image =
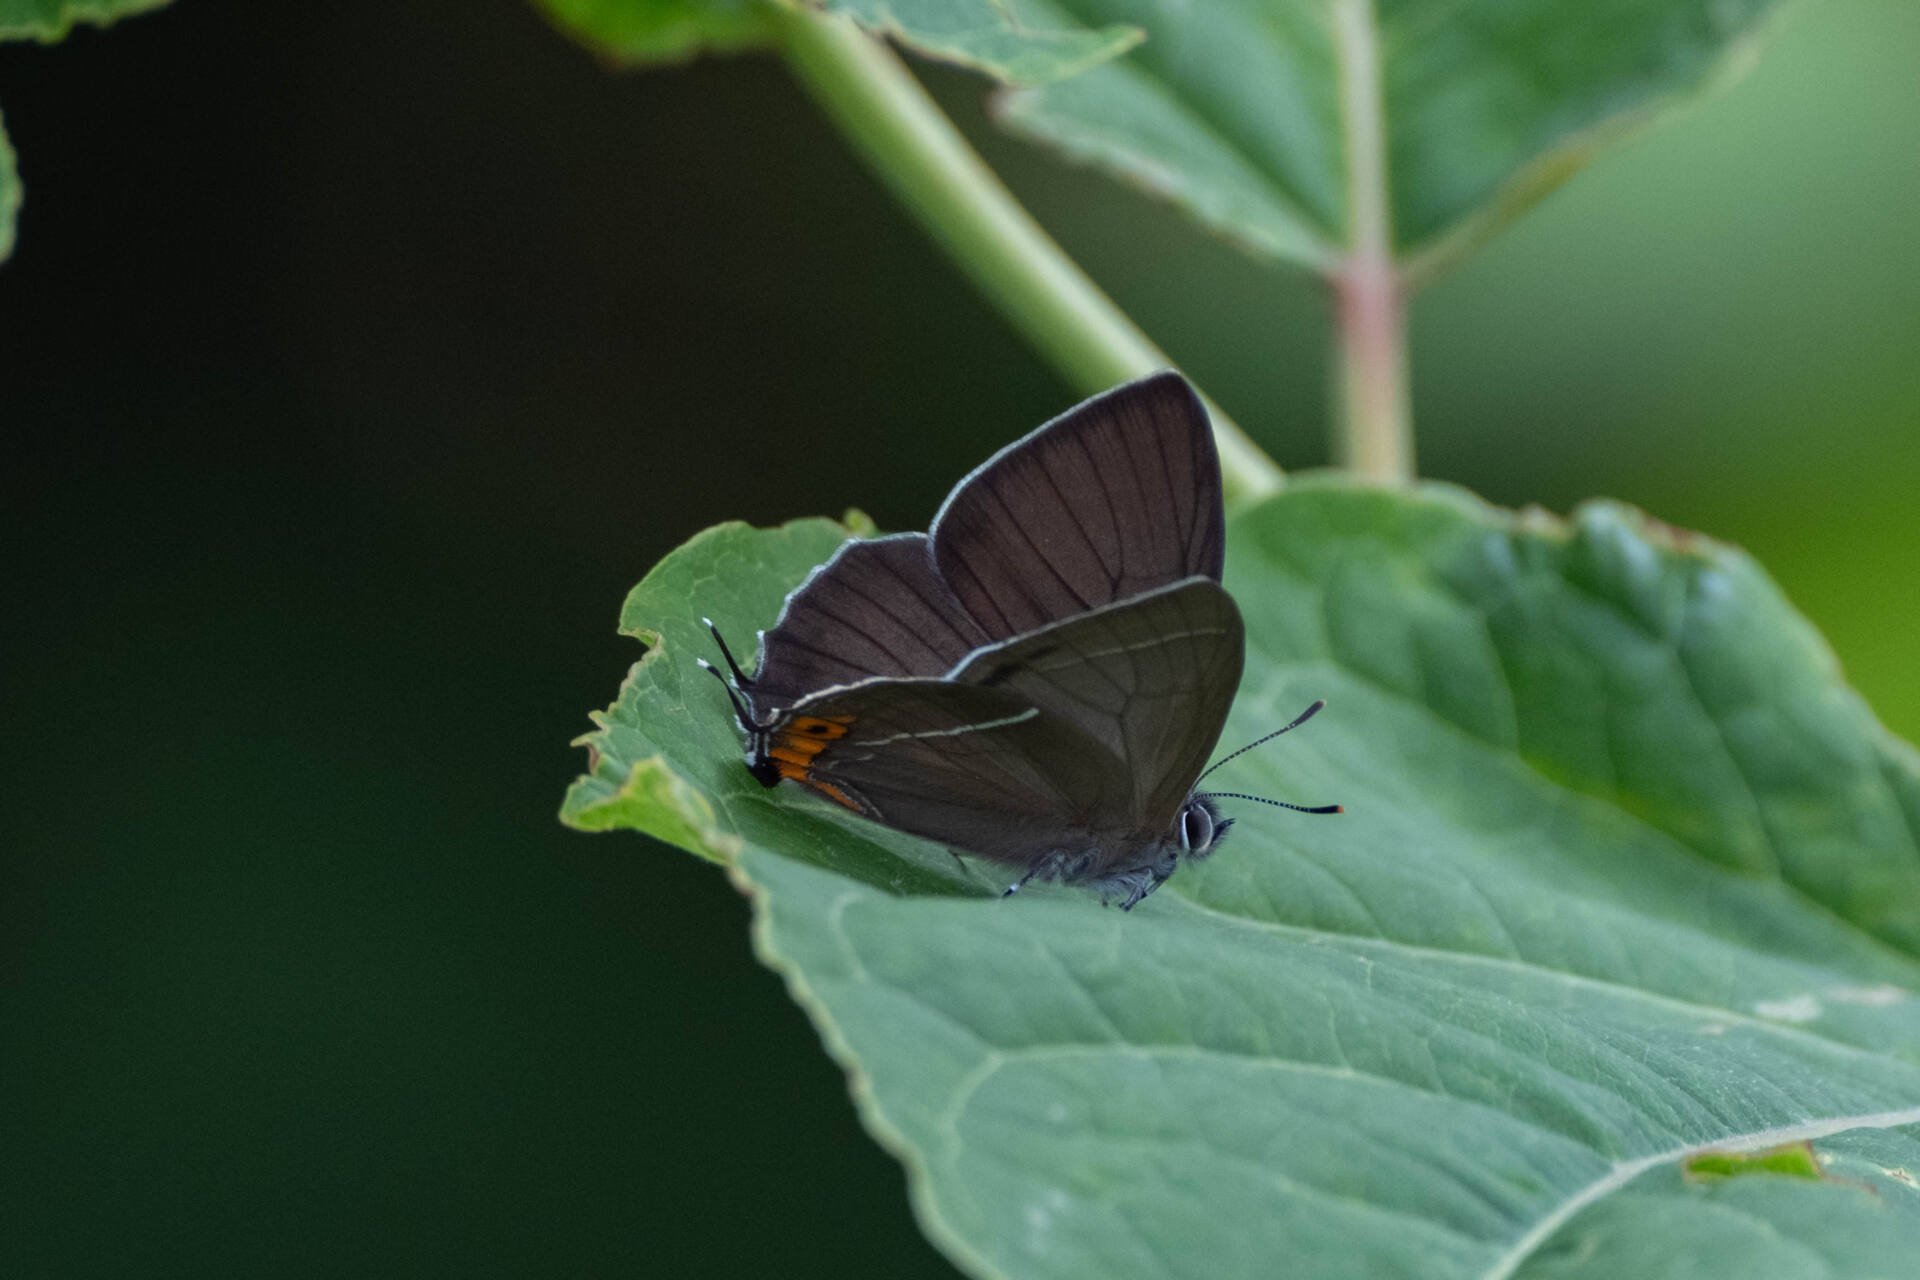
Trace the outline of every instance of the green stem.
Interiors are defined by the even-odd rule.
[[[1337,315],[1338,391],[1333,445],[1336,459],[1366,479],[1388,483],[1408,483],[1415,473],[1405,336],[1406,290],[1394,264],[1378,29],[1372,0],[1335,0],[1334,31],[1339,56],[1344,140],[1348,161],[1347,199],[1352,238],[1345,259],[1332,273]]]
[[[771,5],[784,28],[784,55],[803,85],[902,202],[1039,352],[1084,393],[1091,394],[1173,364],[1028,215],[891,50],[844,19]],[[1279,488],[1281,472],[1226,415],[1209,401],[1229,506],[1250,502]]]

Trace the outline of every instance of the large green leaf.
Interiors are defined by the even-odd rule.
[[[1600,503],[1567,522],[1495,511],[1442,487],[1395,493],[1302,482],[1232,521],[1227,577],[1248,619],[1249,666],[1225,741],[1250,740],[1321,696],[1330,707],[1307,728],[1230,764],[1217,784],[1291,801],[1346,803],[1343,818],[1306,817],[1243,803],[1225,847],[1127,915],[1063,888],[997,900],[1001,871],[961,868],[941,849],[877,829],[791,787],[765,792],[742,769],[722,690],[691,661],[710,647],[699,612],[745,642],[845,531],[818,520],[767,532],[722,525],[673,553],[633,592],[622,625],[657,640],[592,738],[594,771],[571,791],[563,814],[578,826],[633,825],[728,863],[755,903],[757,940],[849,1071],[866,1124],[909,1165],[914,1203],[930,1236],[979,1276],[1409,1277],[1906,1276],[1920,1247],[1920,950],[1920,766],[1845,686],[1821,641],[1742,554]],[[1695,1161],[1702,1151],[1775,1147],[1804,1139],[1817,1161]]]
[[[1168,197],[1210,228],[1261,253],[1330,270],[1357,241],[1370,176],[1384,181],[1395,254],[1414,275],[1430,274],[1569,176],[1594,149],[1710,84],[1760,32],[1780,0],[1586,0],[1580,3],[1492,0],[1033,0],[1022,8],[1026,25],[1139,28],[1147,39],[1127,56],[1073,78],[1007,95],[1001,115],[1007,125]],[[927,42],[895,6],[896,27],[921,48]]]

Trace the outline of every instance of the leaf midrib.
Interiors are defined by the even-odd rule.
[[[1507,1280],[1555,1231],[1583,1209],[1653,1169],[1710,1151],[1761,1150],[1798,1141],[1811,1141],[1858,1129],[1890,1129],[1920,1124],[1920,1106],[1901,1110],[1843,1116],[1736,1135],[1713,1142],[1679,1147],[1630,1161],[1616,1162],[1609,1173],[1566,1199],[1510,1247],[1478,1280]]]
[[[1423,1089],[1407,1081],[1355,1069],[1195,1044],[1150,1044],[1119,1038],[1113,1041],[1004,1046],[912,991],[880,978],[867,969],[843,921],[846,908],[872,896],[852,890],[838,896],[828,909],[828,928],[839,940],[854,981],[894,990],[981,1046],[981,1059],[964,1075],[935,1121],[950,1168],[966,1143],[960,1132],[960,1119],[980,1088],[1008,1065],[1023,1061],[1120,1054],[1156,1060],[1177,1057],[1224,1059],[1275,1070],[1353,1080],[1444,1098],[1458,1105],[1486,1110],[1547,1136],[1580,1145],[1604,1160],[1605,1156],[1579,1140],[1468,1098]],[[1581,1210],[1650,1170],[1702,1152],[1757,1149],[1864,1128],[1891,1128],[1920,1123],[1920,1107],[1812,1119],[1799,1124],[1732,1133],[1705,1142],[1680,1145],[1630,1160],[1611,1162],[1608,1172],[1563,1199],[1516,1239],[1482,1275],[1479,1280],[1506,1280],[1552,1233]],[[1615,983],[1498,957],[1438,950],[1378,939],[1333,934],[1247,918],[1209,908],[1182,896],[1180,900],[1199,913],[1254,932],[1280,934],[1306,942],[1331,939],[1347,945],[1388,950],[1401,956],[1511,968],[1683,1012],[1724,1017],[1784,1039],[1807,1041],[1826,1050],[1885,1064],[1890,1057],[1804,1030]],[[1394,1218],[1415,1220],[1436,1231],[1482,1248],[1494,1244],[1428,1218],[1326,1192],[1291,1179],[1280,1179],[1300,1193],[1341,1200]],[[1244,1165],[1246,1158],[1214,1147],[1215,1153]],[[823,1005],[815,1013],[832,1024]]]

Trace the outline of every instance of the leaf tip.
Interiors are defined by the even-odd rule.
[[[594,833],[621,828],[637,830],[717,862],[728,863],[743,847],[739,838],[720,826],[715,810],[705,794],[670,767],[663,755],[655,755],[635,762],[617,783],[599,773],[603,759],[595,745],[588,743],[591,772],[576,779],[567,792],[559,813],[560,822],[577,830]]]

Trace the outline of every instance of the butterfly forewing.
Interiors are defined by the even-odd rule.
[[[951,678],[959,683],[1004,690],[1028,700],[1049,718],[1067,723],[1121,761],[1129,780],[1129,803],[1115,823],[1159,837],[1170,830],[1218,738],[1240,680],[1244,658],[1244,628],[1237,608],[1225,590],[1207,578],[1195,578],[1070,619],[974,654]]]
[[[788,707],[808,693],[874,676],[940,676],[988,638],[955,599],[934,568],[927,536],[915,533],[847,543],[789,596],[773,629],[764,634],[750,692],[759,711]]]
[[[936,519],[931,533],[936,567],[954,595],[991,638],[1004,639],[1197,574],[1219,580],[1224,559],[1224,531],[1218,462],[1205,409],[1183,378],[1169,373],[1134,382],[1087,402],[998,453],[957,487]]]

